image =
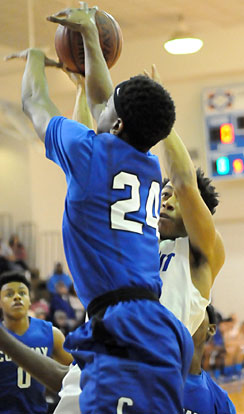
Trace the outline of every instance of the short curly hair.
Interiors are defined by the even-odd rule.
[[[142,150],[148,149],[155,145],[155,144],[169,135],[175,120],[175,108],[173,100],[167,90],[163,88],[160,84],[147,77],[142,75],[138,75],[129,79],[128,81],[123,82],[116,87],[114,97],[115,108],[118,115],[123,120],[124,126],[124,132],[126,132],[129,139],[129,143],[135,147]],[[119,91],[119,96],[116,95],[116,90]]]
[[[199,167],[196,171],[198,187],[202,198],[213,216],[214,212],[215,213],[217,205],[219,204],[219,195],[215,190],[215,186],[211,185],[211,181],[208,177],[204,176],[204,174],[203,170]],[[169,182],[169,178],[165,178],[162,183],[162,188]]]
[[[1,274],[0,277],[0,290],[2,289],[3,285],[13,282],[17,282],[25,284],[30,291],[31,286],[29,281],[27,279],[24,272],[16,270],[11,270],[13,271],[7,271]]]

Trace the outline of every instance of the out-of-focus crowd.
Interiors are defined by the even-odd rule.
[[[31,296],[32,304],[30,308],[30,315],[42,319],[50,321],[63,332],[65,336],[79,325],[85,321],[85,310],[75,292],[71,277],[64,270],[61,262],[54,263],[54,267],[53,271],[50,275],[46,275],[46,280],[40,279],[38,269],[29,269],[27,253],[25,247],[16,233],[10,236],[8,243],[0,238],[0,272],[17,268],[25,272],[31,284]],[[234,313],[227,318],[223,318],[221,314],[217,312],[217,332],[206,344],[202,363],[203,369],[209,372],[217,382],[222,383],[240,379],[244,379],[244,322],[239,322],[237,317]]]
[[[39,270],[29,268],[27,253],[25,247],[16,233],[10,236],[8,243],[0,238],[0,273],[17,269],[25,272],[27,278],[31,284],[31,298],[32,304],[30,308],[30,316],[50,321],[63,332],[65,336],[79,325],[85,321],[85,310],[75,292],[71,277],[64,270],[61,262],[54,263],[54,270],[50,275],[46,275],[46,280],[40,279]]]
[[[204,369],[209,372],[218,383],[230,382],[244,378],[244,322],[239,322],[236,314],[232,314],[227,318],[223,318],[221,314],[218,312],[217,333],[206,343],[204,353],[202,365]]]

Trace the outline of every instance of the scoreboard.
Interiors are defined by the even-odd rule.
[[[205,121],[208,167],[210,177],[215,178],[221,177],[224,178],[237,178],[244,177],[244,84],[239,84],[235,85],[206,89],[203,93],[203,106]]]

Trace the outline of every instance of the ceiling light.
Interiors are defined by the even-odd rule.
[[[188,54],[195,53],[200,50],[203,44],[203,42],[201,39],[197,38],[188,32],[184,22],[182,16],[179,16],[178,22],[178,26],[177,31],[173,33],[169,40],[164,43],[164,47],[168,53],[175,54]]]

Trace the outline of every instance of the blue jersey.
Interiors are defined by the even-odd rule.
[[[66,174],[67,190],[63,223],[63,237],[66,256],[74,281],[77,294],[85,307],[95,298],[108,292],[124,287],[143,287],[155,292],[159,298],[161,291],[161,282],[159,274],[159,251],[157,231],[161,184],[161,174],[158,159],[150,153],[142,153],[114,135],[107,133],[97,135],[85,126],[62,117],[53,117],[50,122],[46,134],[45,141],[47,157],[59,165]],[[94,412],[101,413],[118,413],[143,414],[163,412],[173,414],[178,414],[182,411],[184,381],[189,368],[193,352],[193,344],[189,332],[173,314],[156,301],[142,299],[121,302],[108,306],[101,321],[95,317],[69,334],[64,345],[72,354],[82,370],[81,385],[83,391],[80,398],[80,407],[83,414]]]
[[[53,117],[50,122],[46,134],[45,141],[47,157],[59,165],[65,173],[68,186],[63,221],[63,235],[64,245],[67,261],[73,277],[76,291],[85,308],[96,297],[108,292],[123,287],[142,286],[154,291],[159,297],[161,289],[161,283],[159,275],[159,253],[157,231],[157,219],[159,212],[159,204],[161,185],[161,174],[158,159],[149,152],[145,153],[139,151],[114,135],[107,133],[97,135],[82,124],[60,117]]]
[[[5,414],[43,414],[47,412],[47,406],[45,398],[45,387],[38,382],[20,367],[15,364],[8,355],[3,353],[0,350],[0,413]],[[30,325],[26,332],[20,336],[10,331],[8,332],[10,333],[23,343],[31,348],[36,352],[40,353],[46,356],[50,356],[53,351],[53,337],[52,324],[49,322],[34,318],[30,318]]]
[[[227,392],[224,390],[213,381],[209,374],[202,370],[201,375],[188,375],[185,385],[184,392],[184,414],[235,414],[236,412],[235,408],[232,402],[229,398]]]

